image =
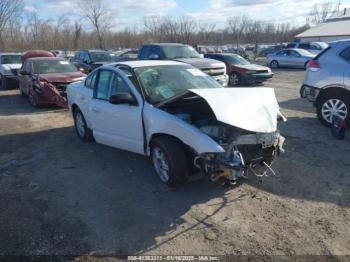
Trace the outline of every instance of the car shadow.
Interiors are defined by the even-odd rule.
[[[109,255],[139,254],[156,249],[191,230],[215,230],[211,218],[221,210],[240,201],[241,196],[231,194],[229,189],[221,187],[204,179],[192,182],[179,189],[172,190],[162,185],[154,174],[149,160],[145,157],[94,143],[82,143],[76,137],[73,127],[67,127],[31,133],[0,136],[0,143],[2,150],[0,157],[0,226],[0,239],[2,254],[50,254],[67,255],[80,254]],[[350,152],[349,141],[335,141],[324,130],[314,134],[305,134],[301,128],[295,133],[286,133],[286,152],[273,164],[279,176],[265,179],[261,185],[256,178],[249,178],[245,182],[259,189],[284,197],[331,203],[349,208],[349,181],[343,167],[349,165],[346,153]],[[285,124],[301,126],[311,119],[292,118]],[[209,201],[215,201],[214,208],[208,213],[201,211],[199,207]],[[282,125],[282,132],[291,127]],[[187,213],[193,208],[197,212]],[[182,227],[186,220],[188,226]]]
[[[19,115],[34,114],[38,114],[50,112],[56,112],[60,111],[65,110],[56,106],[41,106],[37,108],[32,107],[29,102],[27,97],[21,97],[18,90],[2,90],[0,93],[0,116],[7,116],[21,114]]]
[[[316,113],[316,110],[312,103],[307,100],[308,99],[298,98],[294,98],[296,99],[291,99],[279,102],[279,106],[284,109],[292,110],[309,113]]]
[[[273,166],[278,176],[266,178],[265,183],[259,184],[257,179],[251,179],[248,183],[261,189],[277,195],[295,199],[300,199],[319,202],[330,203],[346,207],[350,207],[350,195],[349,191],[350,183],[347,170],[350,169],[349,157],[350,153],[350,136],[349,133],[345,140],[338,140],[332,136],[330,129],[321,125],[317,119],[305,117],[301,118],[297,117],[290,117],[286,123],[279,124],[282,135],[286,137],[286,142],[284,147],[285,153],[278,157],[274,163]]]

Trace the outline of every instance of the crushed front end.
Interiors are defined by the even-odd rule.
[[[33,87],[32,87],[37,100],[38,104],[53,104],[59,107],[64,108],[68,108],[66,90],[67,85],[71,82],[63,83],[52,83],[43,79],[39,78],[37,78],[33,83]]]
[[[242,130],[237,127],[217,126],[208,126],[200,127],[201,131],[205,133],[215,140],[221,147],[225,149],[225,153],[205,153],[197,156],[194,160],[195,166],[200,169],[202,174],[210,177],[213,181],[224,180],[234,184],[241,178],[251,174],[261,177],[266,176],[270,174],[274,175],[275,173],[271,166],[275,156],[283,152],[283,146],[285,139],[278,131],[271,133],[254,133]]]

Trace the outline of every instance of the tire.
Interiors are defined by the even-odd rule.
[[[270,62],[270,67],[273,68],[279,68],[279,64],[278,61],[274,60]]]
[[[229,79],[229,86],[238,86],[241,82],[241,78],[239,73],[234,72],[230,74]]]
[[[0,90],[6,90],[7,89],[6,76],[5,78],[2,74],[1,77],[1,81],[0,85],[1,83]]]
[[[156,173],[160,179],[163,183],[170,187],[178,187],[186,183],[189,176],[189,168],[186,154],[184,148],[179,141],[174,138],[165,136],[163,137],[155,138],[151,145],[151,159]]]
[[[38,102],[35,97],[31,91],[29,91],[28,98],[30,105],[35,108],[38,108],[39,106]]]
[[[93,137],[92,130],[88,128],[84,117],[82,113],[79,109],[76,109],[74,112],[74,119],[75,129],[78,136],[83,142],[89,142],[93,141]]]
[[[320,122],[324,125],[328,127],[332,127],[332,108],[338,109],[338,110],[334,112],[338,113],[341,117],[343,117],[349,125],[350,121],[350,96],[344,93],[339,93],[333,92],[324,95],[317,104],[317,116]]]

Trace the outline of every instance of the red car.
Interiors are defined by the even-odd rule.
[[[86,75],[81,72],[70,62],[62,58],[55,57],[52,53],[45,51],[28,51],[22,55],[23,64],[19,74],[19,86],[20,92],[23,97],[28,96],[30,104],[34,107],[37,107],[41,105],[55,105],[63,108],[67,108],[66,88],[68,84],[80,80],[86,76]]]
[[[206,54],[204,57],[217,60],[224,62],[226,65],[226,72],[229,77],[229,81],[228,86],[236,86],[242,84],[246,84],[261,83],[273,77],[273,73],[272,73],[270,68],[256,64],[252,64],[248,61],[242,57],[236,54],[226,53],[222,54]]]

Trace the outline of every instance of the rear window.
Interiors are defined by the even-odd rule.
[[[341,58],[342,57],[349,62],[350,62],[350,47],[347,48],[340,53]]]

